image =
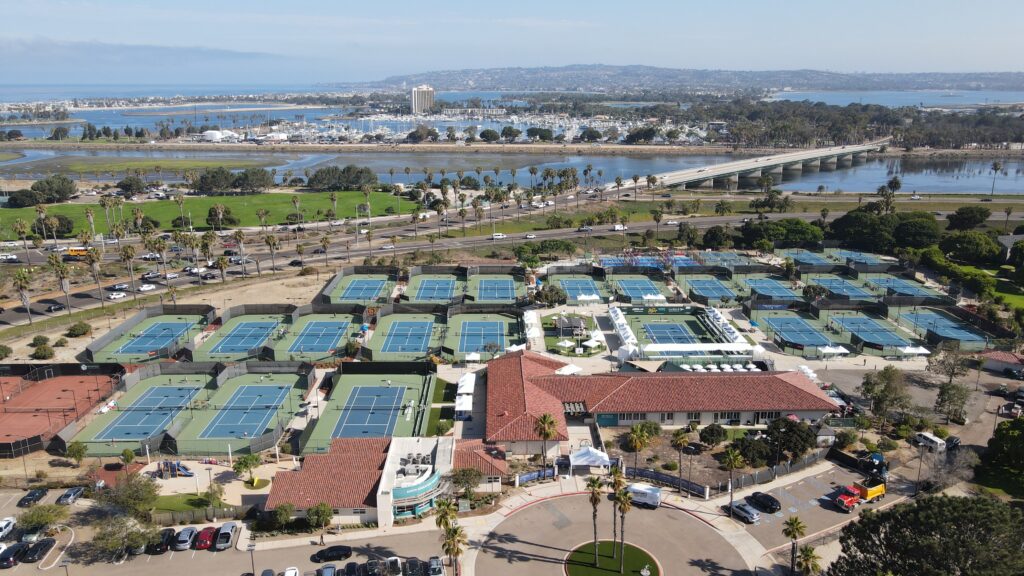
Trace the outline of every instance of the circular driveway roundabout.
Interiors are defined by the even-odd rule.
[[[516,575],[565,576],[563,561],[572,550],[593,538],[592,509],[585,494],[551,499],[536,503],[508,517],[489,534],[478,551],[474,574],[491,576]],[[716,576],[750,574],[738,552],[713,528],[683,511],[664,507],[654,510],[634,507],[626,516],[626,541],[641,547],[655,557],[665,575],[693,575]],[[612,502],[606,498],[598,508],[598,538],[610,540],[612,527]]]

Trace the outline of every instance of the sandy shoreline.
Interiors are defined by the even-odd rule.
[[[176,142],[142,143],[121,143],[65,141],[26,140],[22,141],[0,142],[0,149],[40,149],[137,151],[144,150],[243,152],[250,153],[417,153],[441,153],[465,155],[482,154],[539,154],[630,156],[717,155],[730,155],[755,156],[797,151],[797,148],[750,148],[734,149],[728,146],[609,145],[553,144],[542,143],[530,144],[487,144],[459,145],[447,143],[393,144],[279,144],[271,145]],[[1024,150],[986,149],[961,150],[920,148],[908,152],[898,148],[890,148],[886,151],[872,154],[881,157],[1003,158],[1024,157]]]

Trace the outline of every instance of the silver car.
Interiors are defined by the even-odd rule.
[[[761,517],[759,512],[747,503],[743,502],[735,502],[732,506],[732,514],[734,518],[737,518],[749,524],[752,524],[760,521]],[[725,509],[728,511],[728,504]]]
[[[195,541],[198,531],[193,527],[186,527],[177,533],[176,537],[172,546],[174,551],[181,551],[190,549]]]

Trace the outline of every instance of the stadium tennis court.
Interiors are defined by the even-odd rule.
[[[142,332],[136,335],[129,341],[116,350],[113,354],[142,354],[147,353],[165,348],[175,342],[192,327],[193,323],[185,322],[157,322],[148,327]]]
[[[349,326],[349,322],[329,321],[312,321],[307,323],[298,337],[289,348],[288,352],[328,352],[337,348],[338,344],[342,339]]]
[[[852,299],[856,298],[863,299],[874,299],[875,295],[866,290],[840,278],[817,278],[811,280],[811,283],[822,286],[835,295],[845,296]]]
[[[218,438],[251,438],[263,433],[289,393],[290,387],[269,385],[243,385],[236,390],[226,404],[220,409],[214,418],[199,435],[199,439]]]
[[[511,301],[515,299],[515,287],[513,279],[482,279],[479,286],[478,295],[479,300],[504,301]]]
[[[760,278],[762,279],[749,279],[745,280],[745,284],[751,289],[763,295],[778,299],[799,299],[800,297],[791,289],[774,279]]]
[[[902,313],[901,318],[912,324],[918,329],[929,330],[943,338],[953,339],[966,342],[977,341],[986,341],[987,338],[971,330],[962,323],[935,312],[929,311]]]
[[[624,279],[615,281],[622,292],[635,300],[641,300],[648,295],[661,295],[661,291],[648,279]]]
[[[106,427],[93,438],[99,440],[142,440],[165,430],[172,419],[188,406],[192,399],[199,391],[199,387],[158,386],[149,389],[127,408],[122,410],[118,416]]]
[[[685,325],[676,323],[644,323],[642,326],[647,337],[655,344],[686,344],[699,342],[699,337],[689,330]]]
[[[819,347],[831,345],[831,341],[821,331],[810,324],[805,319],[794,317],[766,317],[762,319],[779,337],[788,342],[805,346]]]
[[[385,353],[404,352],[426,352],[433,329],[433,323],[428,321],[424,322],[418,321],[396,321],[390,326],[381,351]]]
[[[562,279],[558,281],[570,300],[578,300],[585,296],[590,297],[599,297],[598,288],[592,279],[569,278],[567,279]]]
[[[692,279],[687,281],[688,285],[695,293],[708,299],[726,297],[730,299],[735,299],[735,293],[723,284],[718,279]]]
[[[406,388],[399,386],[390,387],[380,386],[358,386],[353,388],[332,433],[332,438],[382,437],[391,435],[402,408],[401,403]]]
[[[427,301],[440,301],[449,300],[454,296],[455,280],[451,279],[444,279],[428,278],[421,281],[417,290],[416,296],[416,300]]]
[[[868,283],[883,290],[890,289],[896,294],[911,296],[921,296],[925,297],[933,295],[917,284],[900,278],[888,277],[880,277],[878,278],[869,278]]]
[[[381,292],[385,284],[385,280],[362,278],[356,278],[350,282],[339,299],[353,301],[363,301],[376,299]]]
[[[277,321],[250,321],[240,323],[211,350],[209,354],[234,354],[247,351],[264,343],[277,325]]]
[[[506,326],[505,322],[485,321],[464,321],[461,325],[461,332],[459,344],[459,352],[484,352],[489,343],[498,344],[498,350],[505,350],[505,332]]]
[[[844,329],[856,335],[862,340],[867,341],[884,346],[909,346],[908,342],[892,330],[871,318],[859,317],[834,317],[831,319]]]

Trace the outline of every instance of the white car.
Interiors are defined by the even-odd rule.
[[[335,221],[331,221],[330,224],[332,226],[343,226],[344,224],[344,222],[340,220],[333,220]]]
[[[6,248],[14,248],[18,247],[18,243],[14,241],[7,241],[3,242],[2,246]]]
[[[168,273],[164,276],[166,280],[174,279],[179,277],[179,274],[175,273],[171,272],[173,273]]]
[[[204,267],[193,267],[186,272],[190,275],[197,276],[207,272],[207,269]]]
[[[129,285],[126,283],[119,283],[119,284],[112,285],[111,290],[116,291],[123,291],[129,289]]]
[[[665,223],[667,225],[678,225],[679,223],[678,221],[674,220],[670,220]]]
[[[500,239],[506,239],[507,235],[503,233],[493,233],[491,238],[495,240]]]
[[[107,244],[117,244],[118,242],[118,240],[114,238],[109,238],[111,239],[106,239],[105,242]]]
[[[282,574],[282,576],[302,576],[302,574],[298,568],[294,567],[286,568]]]
[[[576,197],[574,195],[570,195],[565,198],[568,200],[572,200]]]
[[[0,522],[0,539],[3,539],[9,536],[14,529],[16,525],[16,519],[13,517],[4,517]]]
[[[126,297],[126,293],[122,292],[111,292],[107,297],[108,300],[118,300],[123,299]]]
[[[388,244],[381,246],[381,249],[386,250],[393,250],[395,249],[395,245],[391,244]]]
[[[156,287],[155,285],[151,284],[142,284],[138,287],[138,291],[141,292],[151,291],[155,289]]]
[[[149,261],[156,261],[161,259],[160,255],[156,253],[150,253],[145,254],[141,258],[142,260]]]
[[[368,233],[370,231],[367,229],[360,229],[359,232],[360,235],[364,235]]]
[[[538,235],[531,233],[530,234],[526,234],[525,237],[527,239],[536,239]]]

